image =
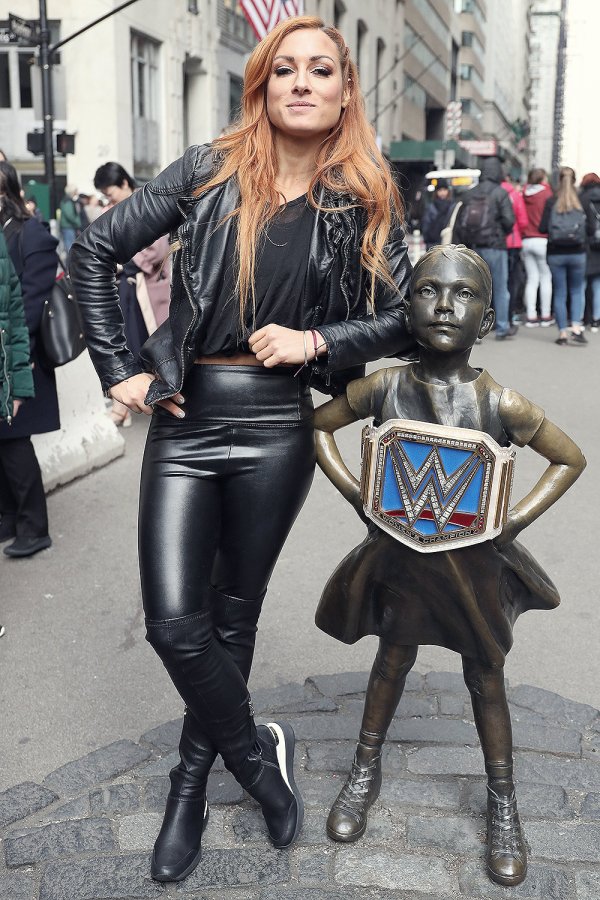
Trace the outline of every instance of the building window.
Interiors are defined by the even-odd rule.
[[[220,0],[218,8],[218,22],[220,27],[225,34],[238,40],[246,44],[249,49],[256,45],[257,40],[251,27],[242,10],[239,0]]]
[[[463,114],[470,116],[474,118],[481,119],[483,115],[482,109],[479,106],[472,98],[463,98],[461,101]]]
[[[459,73],[460,75],[460,79],[464,81],[470,81],[481,93],[483,90],[483,80],[473,65],[469,64],[461,64]]]
[[[29,52],[19,52],[18,57],[19,85],[20,97],[20,105],[21,109],[29,109],[33,107],[32,92],[31,71],[33,60],[30,50]]]
[[[341,29],[343,25],[343,21],[346,10],[345,4],[340,0],[335,0],[334,5],[334,28]]]
[[[157,121],[158,116],[158,58],[160,44],[142,35],[132,33],[131,44],[132,90],[132,106],[134,118],[143,118]]]
[[[15,47],[0,51],[0,108],[31,109],[33,105],[32,96],[32,86],[31,71],[33,50],[20,50]]]
[[[471,48],[479,55],[483,57],[484,50],[483,46],[474,32],[470,31],[462,31],[461,42],[461,46]]]
[[[229,121],[230,123],[237,119],[241,110],[241,105],[243,90],[243,79],[237,76],[229,74]]]
[[[10,77],[9,56],[9,52],[0,52],[0,108],[11,108],[10,83]]]
[[[476,0],[455,0],[454,7],[455,5],[455,12],[459,13],[472,14],[479,24],[483,26],[486,22],[486,18]]]
[[[160,44],[145,36],[131,31],[131,76],[133,135],[133,156],[137,175],[143,179],[151,177],[160,160],[159,145],[159,61]]]
[[[364,63],[366,38],[368,28],[366,24],[363,20],[358,20],[357,25],[357,30],[356,47],[357,45],[356,60],[357,68],[360,74],[361,67]]]

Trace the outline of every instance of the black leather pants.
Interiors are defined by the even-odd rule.
[[[182,421],[161,410],[155,413],[149,432],[142,471],[139,524],[139,553],[147,638],[160,656],[184,702],[215,751],[220,752],[227,766],[235,772],[251,747],[253,731],[246,684],[251,663],[257,619],[272,570],[289,531],[308,493],[314,470],[314,445],[310,391],[296,378],[257,367],[196,365],[183,387],[186,416]]]

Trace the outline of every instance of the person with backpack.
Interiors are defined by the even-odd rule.
[[[600,327],[600,177],[595,173],[588,173],[581,180],[580,202],[587,217],[587,232],[588,238],[586,268],[587,283],[592,297],[592,314],[591,329],[592,333],[597,333]]]
[[[501,186],[503,179],[502,164],[496,156],[484,159],[479,183],[462,195],[462,206],[458,213],[453,233],[453,243],[460,243],[477,252],[489,266],[492,275],[493,289],[493,302],[496,318],[496,340],[503,340],[516,334],[519,327],[509,322],[508,255],[506,239],[511,232],[515,223],[515,214],[508,193]]]
[[[421,229],[422,235],[425,241],[427,250],[442,243],[441,233],[448,223],[456,203],[452,197],[447,179],[441,178],[437,182],[432,200],[427,208],[423,217]]]
[[[587,219],[575,187],[575,172],[571,167],[562,166],[559,171],[559,182],[555,196],[547,200],[539,227],[540,233],[548,235],[547,259],[552,275],[555,317],[559,333],[556,343],[561,347],[570,343],[582,345],[587,343],[584,332],[583,318],[585,303],[585,286]],[[567,303],[567,291],[570,297],[570,329],[568,325]]]
[[[525,289],[526,327],[548,327],[555,323],[551,313],[552,297],[552,276],[547,260],[547,236],[539,231],[539,227],[546,202],[553,194],[545,170],[539,167],[530,169],[527,182],[523,191],[523,199],[528,222],[522,231],[522,258],[527,278]],[[537,309],[538,288],[540,297],[540,316]]]

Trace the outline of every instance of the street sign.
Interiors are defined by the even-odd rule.
[[[496,139],[490,139],[488,140],[464,140],[459,141],[460,146],[475,156],[496,156],[498,152],[498,145]]]
[[[9,33],[11,36],[10,40],[25,46],[37,46],[41,43],[40,20],[27,20],[9,12]]]

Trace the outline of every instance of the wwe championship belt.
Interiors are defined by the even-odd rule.
[[[488,434],[474,430],[392,418],[377,428],[363,428],[361,494],[366,515],[397,540],[421,552],[432,552],[471,545],[491,539],[500,533],[506,520],[512,482],[515,451],[500,446]]]

